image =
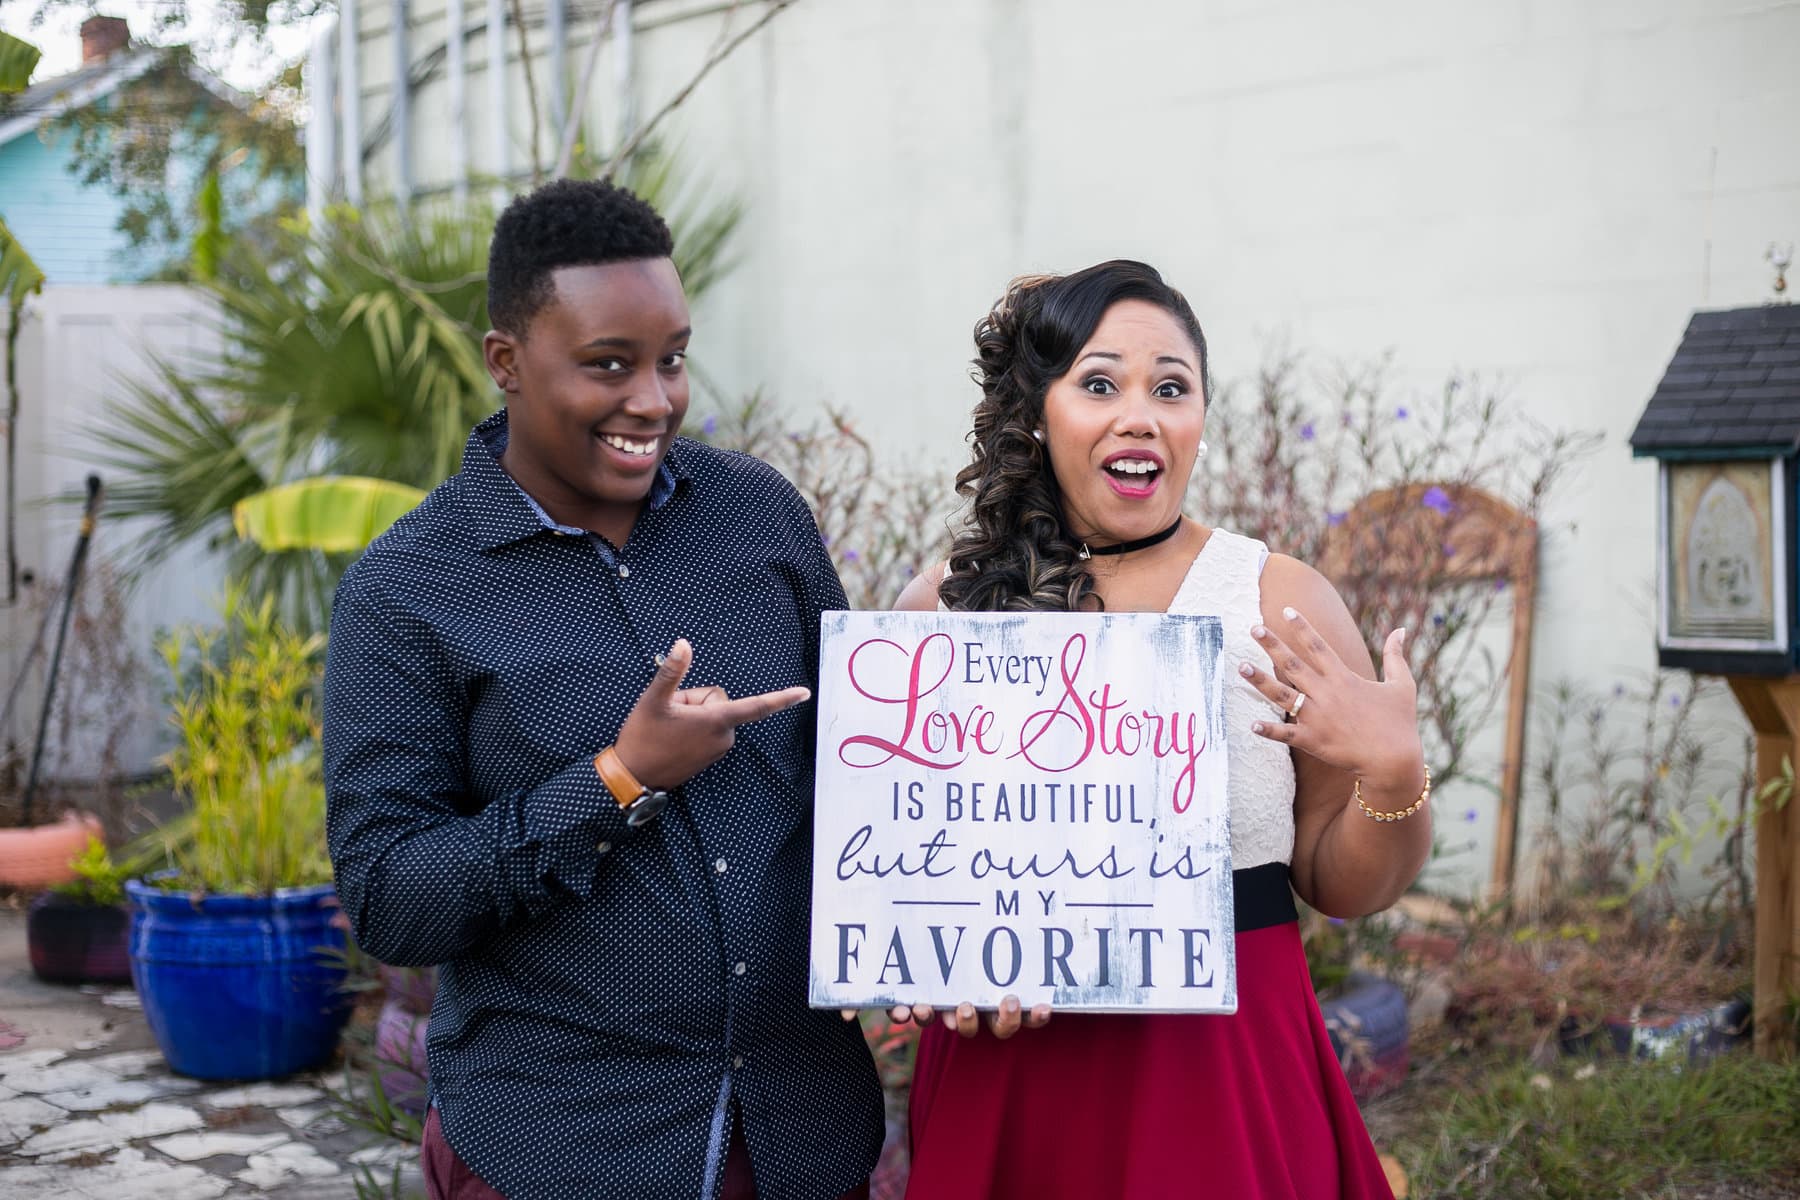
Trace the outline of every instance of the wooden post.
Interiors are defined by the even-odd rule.
[[[1754,1045],[1759,1056],[1775,1058],[1792,1049],[1793,1026],[1782,1018],[1787,1005],[1800,997],[1800,800],[1791,799],[1782,809],[1761,809],[1754,825],[1757,862],[1754,943]],[[1800,735],[1800,676],[1776,679],[1736,676],[1728,680],[1756,735],[1756,762],[1759,787],[1783,776],[1783,762],[1800,763],[1796,748]]]
[[[1515,859],[1524,763],[1535,592],[1536,546],[1534,541],[1522,545],[1516,553],[1511,575],[1513,604],[1511,648],[1508,667],[1509,685],[1500,802],[1497,815],[1495,844],[1489,887],[1490,898],[1510,901],[1515,871]]]

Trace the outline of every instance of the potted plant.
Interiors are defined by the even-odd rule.
[[[135,873],[131,864],[116,863],[101,838],[91,836],[86,851],[69,864],[76,877],[73,882],[55,885],[32,901],[27,920],[28,951],[33,971],[43,981],[59,983],[128,983],[131,979],[127,951],[129,911],[125,903],[124,883]]]
[[[225,599],[223,628],[165,639],[161,650],[177,685],[173,716],[180,742],[167,759],[175,787],[192,805],[189,834],[171,849],[175,869],[125,885],[132,909],[130,967],[152,1032],[174,1071],[203,1079],[269,1078],[314,1066],[331,1056],[351,1007],[344,986],[346,939],[338,914],[324,839],[324,802],[316,695],[323,638],[295,633],[275,618],[273,596],[253,605],[238,591]]]

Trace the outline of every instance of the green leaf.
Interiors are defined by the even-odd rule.
[[[226,237],[223,213],[223,199],[219,173],[215,168],[207,172],[197,199],[199,224],[192,243],[192,259],[195,278],[202,281],[216,280]]]
[[[25,90],[41,56],[41,51],[35,46],[0,30],[0,93],[15,93]]]
[[[0,293],[4,294],[10,309],[16,311],[21,308],[27,296],[40,290],[45,281],[45,275],[21,244],[11,234],[4,221],[0,218]]]
[[[306,479],[259,492],[238,502],[232,512],[238,537],[252,541],[265,550],[314,550],[329,553],[347,553],[361,550],[396,520],[417,506],[426,494],[422,490],[393,482],[363,477],[330,476]]]

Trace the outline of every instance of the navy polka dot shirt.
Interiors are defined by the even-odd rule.
[[[734,750],[686,783],[657,820],[630,829],[590,762],[611,741],[654,671],[654,657],[684,635],[695,649],[686,687],[718,685],[734,697],[816,682],[820,612],[846,603],[805,502],[772,468],[752,458],[677,438],[625,546],[555,524],[499,467],[507,429],[503,410],[472,433],[460,471],[376,541],[342,579],[333,610],[325,686],[324,740],[330,844],[339,895],[359,946],[379,960],[399,965],[442,964],[429,1033],[431,1088],[448,1142],[471,1169],[512,1200],[717,1196],[731,1119],[741,1119],[761,1199],[836,1197],[868,1176],[883,1142],[882,1093],[857,1025],[807,1007],[813,707],[810,703],[740,729]]]

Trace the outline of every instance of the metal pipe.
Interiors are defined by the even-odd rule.
[[[363,200],[362,159],[362,139],[357,0],[348,0],[340,6],[339,40],[339,70],[341,85],[341,141],[344,193],[350,205],[360,206]]]
[[[78,537],[63,595],[63,606],[58,632],[49,665],[43,704],[27,781],[21,804],[21,826],[31,825],[47,728],[52,714],[60,664],[85,561],[96,522],[102,493],[102,480],[97,474],[89,474],[86,479],[87,495]]]
[[[566,46],[567,38],[565,0],[547,0],[547,16],[548,20],[550,113],[555,142],[560,146],[568,122]]]
[[[466,123],[466,61],[464,0],[448,0],[447,17],[449,28],[447,47],[447,66],[451,147],[450,163],[453,189],[457,205],[460,209],[468,197],[468,153]]]
[[[392,93],[395,151],[395,193],[403,204],[411,200],[412,174],[410,134],[410,68],[407,0],[390,0],[391,24],[390,38],[393,76]]]
[[[609,140],[610,146],[617,146],[633,126],[635,119],[635,97],[632,86],[634,50],[632,18],[634,6],[632,0],[618,0],[613,12],[612,26],[614,89],[614,108],[613,135]]]
[[[335,28],[327,24],[315,33],[311,52],[306,63],[306,84],[309,100],[309,116],[306,129],[307,207],[310,224],[315,228],[323,222],[326,207],[336,188],[338,172],[338,126],[335,57]]]
[[[491,148],[493,174],[501,180],[508,178],[511,172],[507,103],[505,34],[505,0],[486,0],[488,106],[493,124]],[[504,200],[505,188],[502,184],[497,190],[497,200]]]

